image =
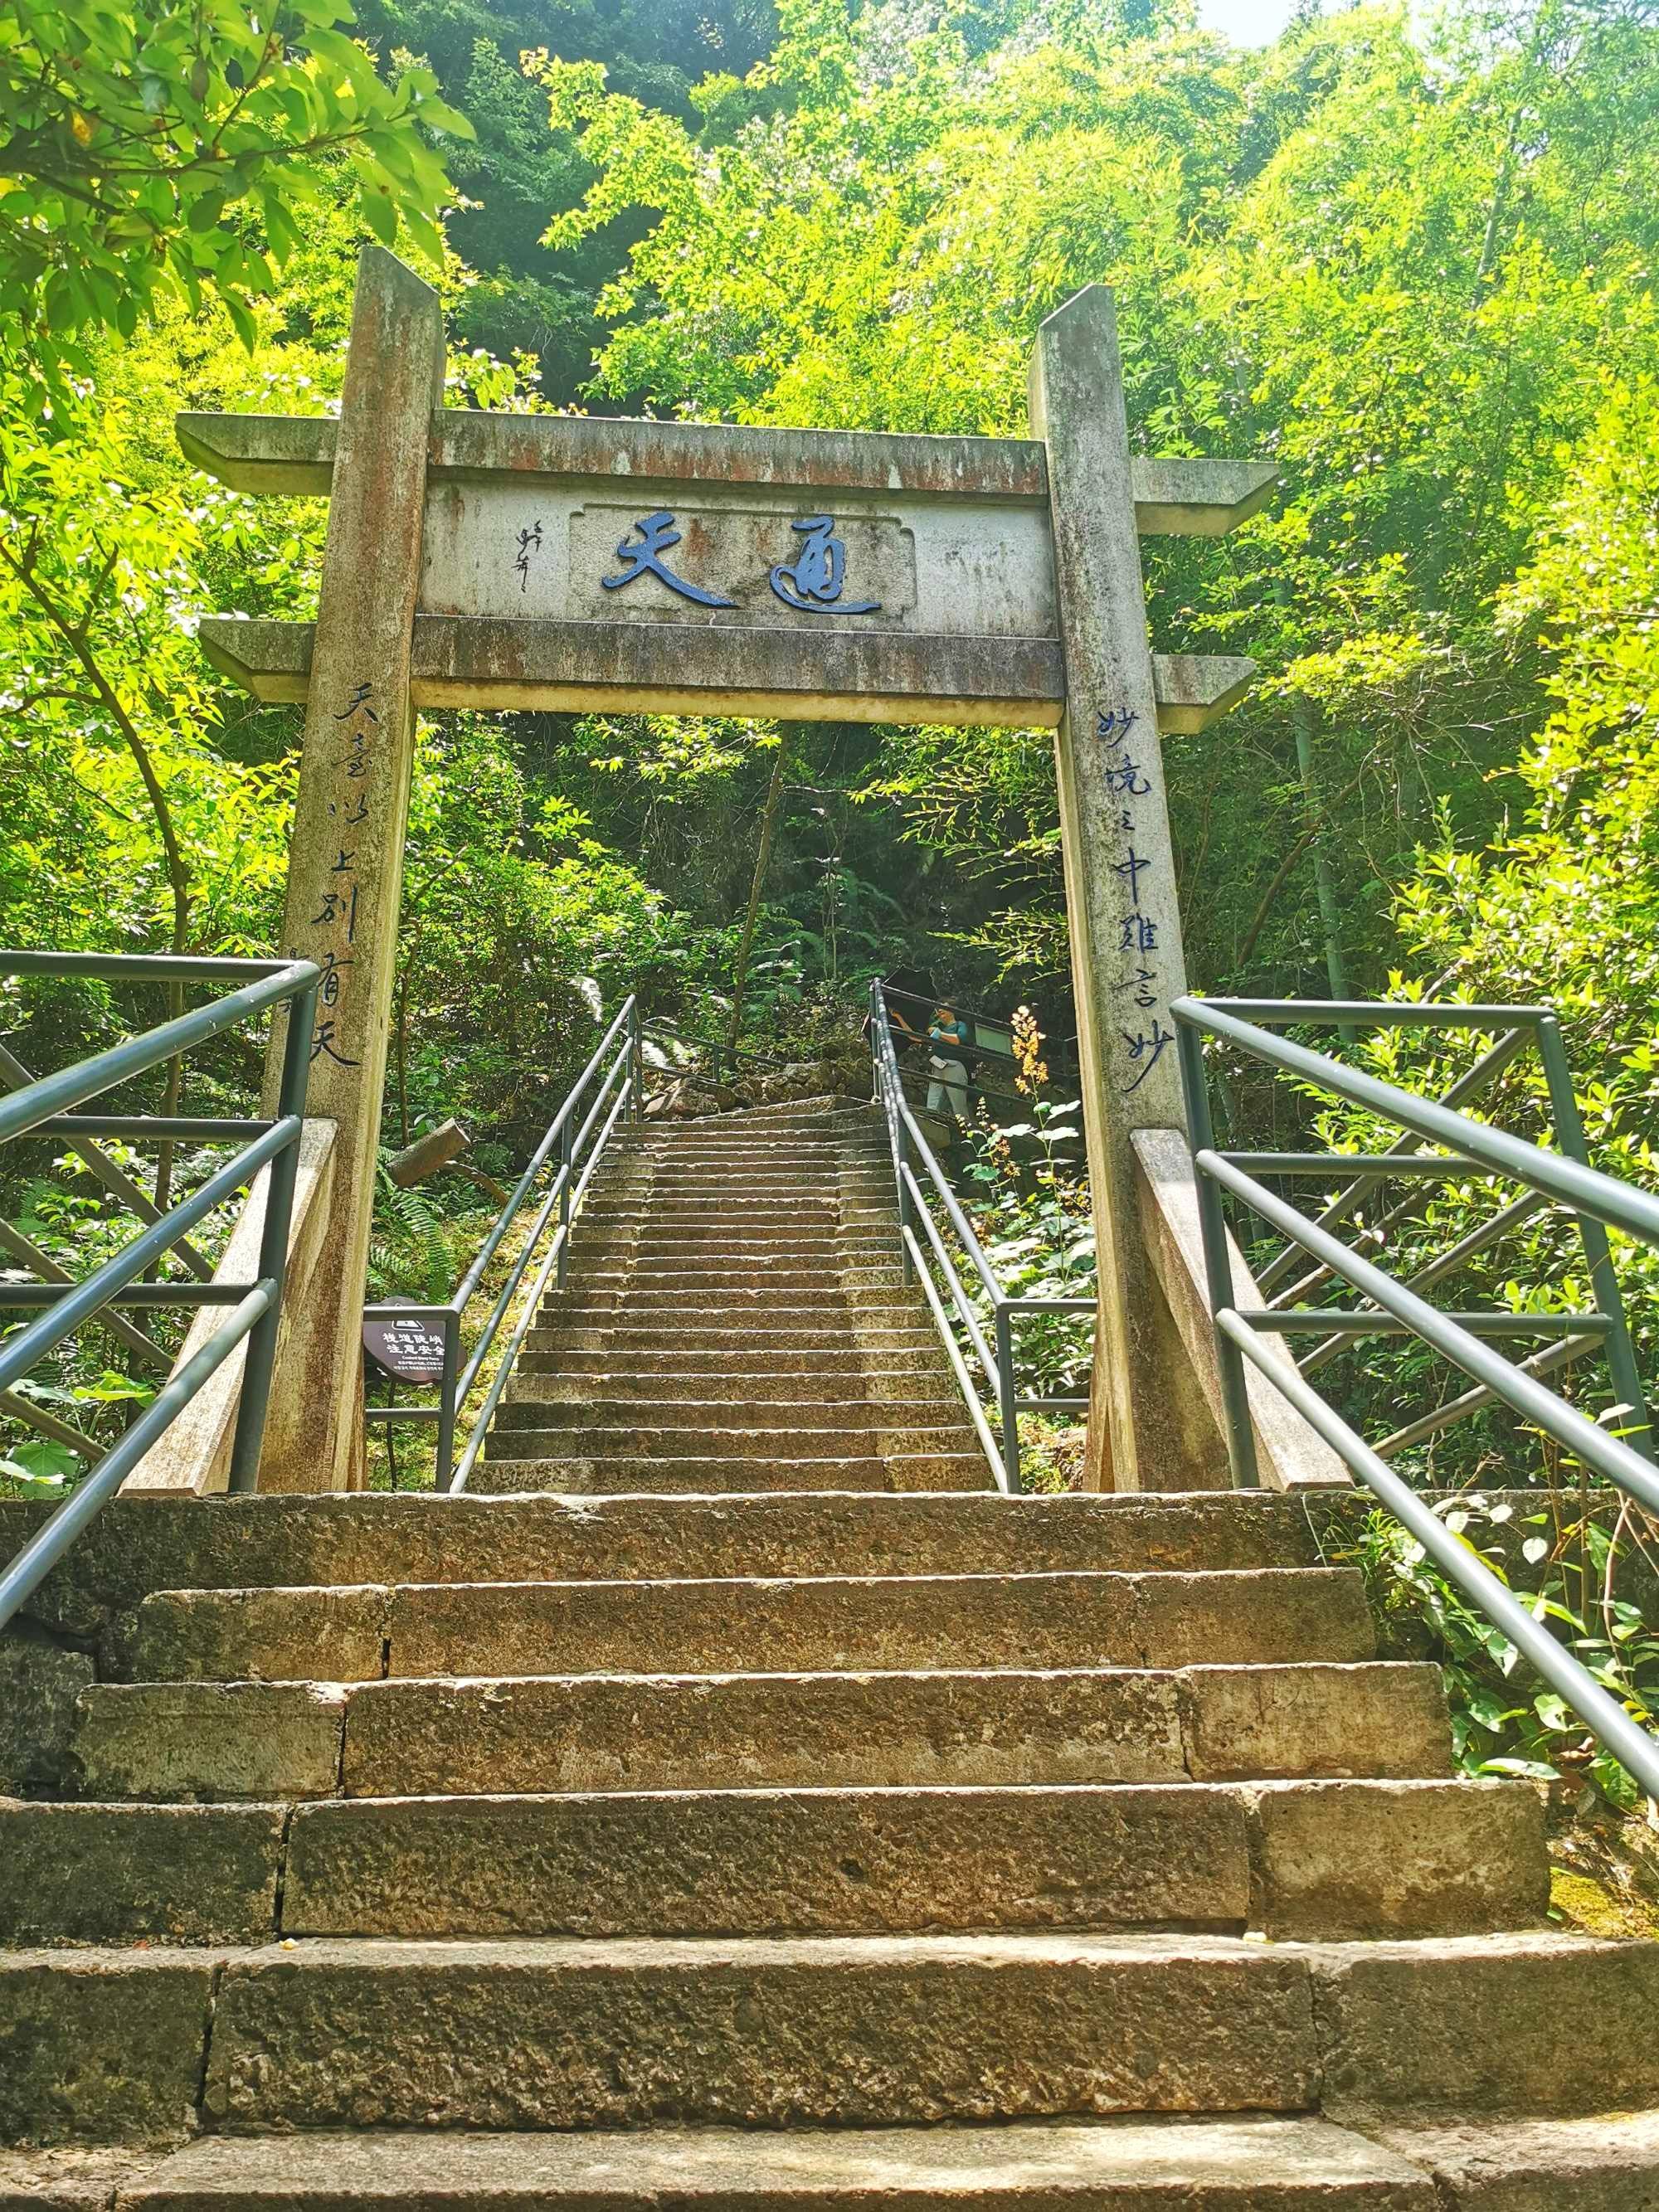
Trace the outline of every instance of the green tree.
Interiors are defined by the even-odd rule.
[[[441,99],[431,71],[410,67],[392,84],[381,80],[368,53],[337,27],[352,21],[346,0],[287,0],[270,15],[234,0],[14,0],[0,21],[0,295],[13,325],[10,338],[50,369],[67,346],[84,367],[83,343],[107,328],[130,337],[161,293],[176,289],[192,305],[216,295],[249,345],[256,335],[250,300],[271,291],[335,166],[350,179],[364,222],[389,246],[404,228],[423,252],[441,250],[435,221],[448,191],[435,139],[469,137],[471,126]]]

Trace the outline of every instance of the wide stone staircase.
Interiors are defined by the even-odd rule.
[[[1380,1662],[1358,1577],[1323,1562],[1302,1504],[1273,1494],[1005,1498],[994,1492],[917,1290],[902,1284],[878,1131],[867,1111],[826,1103],[644,1132],[593,1188],[568,1285],[548,1301],[471,1495],[131,1501],[102,1516],[40,1597],[32,1633],[93,1656],[59,1785],[0,1814],[0,2202],[183,2212],[412,2208],[1023,2212],[1651,2212],[1659,2203],[1659,1946],[1596,1941],[1549,1927],[1540,1802],[1528,1784],[1452,1779],[1443,1686],[1431,1667]],[[33,1509],[0,1508],[0,1540],[15,1540]]]

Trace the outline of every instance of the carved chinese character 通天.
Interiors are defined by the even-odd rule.
[[[675,515],[669,510],[656,510],[631,526],[639,542],[621,541],[617,549],[617,557],[625,564],[623,574],[601,578],[601,586],[608,591],[620,590],[646,574],[651,574],[676,593],[702,605],[719,609],[733,607],[735,601],[704,591],[676,574],[665,563],[661,556],[682,541],[680,533],[674,528]]]
[[[880,601],[843,601],[841,597],[845,575],[845,547],[835,536],[834,517],[818,514],[793,521],[792,528],[805,538],[793,562],[774,566],[769,573],[772,592],[782,603],[799,611],[812,613],[831,610],[842,615],[857,615],[880,611]]]

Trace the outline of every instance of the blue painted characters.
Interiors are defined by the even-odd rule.
[[[648,573],[677,593],[701,605],[716,609],[732,608],[736,603],[730,599],[709,593],[674,574],[665,563],[661,556],[681,541],[681,534],[674,528],[675,516],[670,510],[656,510],[632,525],[632,533],[638,533],[637,544],[626,538],[617,547],[617,556],[626,564],[623,574],[600,579],[603,589],[619,590]]]
[[[826,514],[797,519],[791,526],[802,541],[793,560],[773,565],[768,572],[771,591],[778,600],[798,613],[855,616],[881,611],[881,601],[873,599],[844,600],[847,549],[836,534],[836,519]],[[673,512],[660,508],[636,520],[616,550],[623,572],[599,580],[605,591],[619,591],[646,575],[653,576],[673,592],[700,605],[718,610],[733,609],[738,602],[691,583],[668,566],[663,556],[683,540]],[[540,541],[534,534],[520,531],[519,567],[522,588],[527,579],[529,553]]]
[[[844,616],[880,611],[879,601],[843,602],[841,597],[844,579],[846,558],[844,545],[835,536],[835,519],[828,514],[816,514],[795,520],[791,527],[805,538],[793,562],[773,567],[769,574],[773,592],[783,604],[799,612],[817,613],[832,610]]]

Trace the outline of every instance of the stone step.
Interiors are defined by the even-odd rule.
[[[931,1334],[938,1342],[937,1326],[920,1290],[867,1291],[853,1299],[826,1278],[814,1300],[804,1301],[799,1292],[789,1291],[769,1302],[750,1291],[717,1291],[691,1300],[673,1293],[673,1312],[688,1329],[702,1326],[716,1332],[765,1330],[833,1350],[853,1337]],[[574,1283],[563,1291],[550,1291],[544,1299],[534,1326],[537,1333],[561,1324],[660,1330],[672,1325],[662,1293],[641,1290],[631,1295],[617,1288],[596,1292]]]
[[[258,2142],[286,2164],[315,2159],[319,2129],[411,2128],[428,2147],[463,2142],[462,2130],[533,2130],[549,2151],[631,2159],[653,2123],[775,2131],[743,2136],[747,2160],[784,2151],[794,2130],[833,2126],[836,2147],[865,2141],[849,2129],[1177,2115],[1243,2127],[1261,2113],[1360,2118],[1370,2135],[1437,2122],[1435,2156],[1483,2186],[1459,2112],[1475,2112],[1501,2177],[1506,2118],[1520,2119],[1518,2171],[1537,2170],[1545,2142],[1575,2143],[1582,2175],[1594,2114],[1643,2112],[1659,2102],[1659,2049],[1648,2027],[1659,1999],[1659,1946],[1544,1933],[1281,1947],[1214,1935],[1012,1934],[725,1939],[308,1940],[230,1954],[173,1950],[13,1951],[0,1957],[0,2010],[10,2031],[0,2124],[9,2138],[168,2143],[203,2125],[216,2156]],[[1189,2169],[1171,2206],[1250,2208],[1249,2169],[1197,2197]],[[1532,2197],[1532,2203],[1614,2212],[1617,2197]],[[939,2130],[907,2136],[916,2153],[969,2138]],[[1386,2169],[1363,2203],[1400,2212]],[[969,2203],[992,2204],[986,2169],[974,2169]],[[832,2206],[896,2201],[880,2185],[867,2200],[843,2190]],[[1450,2191],[1415,2199],[1425,2212],[1458,2203]],[[1032,2209],[1054,2202],[1041,2185],[1018,2199]],[[526,2208],[538,2200],[522,2189],[491,2201]],[[672,2183],[656,2191],[653,2210],[677,2202]],[[1304,2190],[1296,2212],[1330,2200]],[[596,2203],[617,2205],[613,2176]]]
[[[672,1425],[665,1416],[684,1409],[664,1407],[664,1418],[647,1425],[629,1425],[632,1408],[622,1407],[610,1425],[533,1419],[492,1426],[485,1449],[490,1460],[633,1458],[661,1462],[717,1462],[727,1466],[753,1460],[804,1465],[864,1458],[884,1461],[909,1456],[966,1454],[976,1446],[965,1413],[912,1425],[879,1426],[879,1409],[871,1408],[829,1427]],[[581,1411],[562,1407],[515,1408],[532,1417]],[[731,1419],[738,1422],[744,1409],[736,1409]],[[781,1412],[781,1408],[760,1408],[762,1413]]]
[[[300,1807],[289,1832],[281,1930],[290,1935],[572,1936],[919,1933],[927,1930],[1193,1927],[1233,1933],[1252,1924],[1276,1939],[1483,1931],[1541,1921],[1549,1891],[1540,1803],[1527,1784],[1454,1781],[646,1792],[600,1796],[344,1800]],[[179,1808],[115,1808],[167,1819]],[[1309,1837],[1325,1844],[1311,1859],[1302,1847]]]
[[[621,1233],[601,1223],[589,1226],[585,1220],[573,1241],[572,1259],[581,1267],[605,1264],[608,1255],[615,1255],[613,1264],[675,1264],[684,1268],[739,1264],[760,1256],[769,1264],[806,1262],[836,1265],[891,1258],[896,1245],[896,1230],[889,1222],[866,1231],[827,1227],[819,1234],[797,1225],[756,1231],[726,1224],[704,1231],[685,1232],[661,1224],[642,1224]]]
[[[1150,1668],[535,1677],[328,1684],[96,1683],[80,1692],[75,1745],[88,1798],[214,1801],[623,1790],[1349,1778],[1431,1778],[1448,1774],[1449,1733],[1438,1671],[1424,1664],[1370,1662]]]
[[[589,1193],[629,1189],[650,1194],[650,1201],[707,1206],[711,1190],[754,1198],[775,1187],[793,1194],[804,1192],[812,1202],[831,1201],[851,1188],[884,1194],[891,1201],[896,1190],[891,1164],[886,1153],[855,1158],[828,1151],[817,1158],[781,1159],[775,1155],[725,1156],[658,1164],[625,1161],[613,1168],[607,1163],[594,1177]]]
[[[473,1579],[770,1577],[1096,1569],[1130,1571],[1310,1566],[1319,1563],[1302,1500],[1265,1491],[1007,1498],[984,1489],[978,1476],[966,1495],[753,1495],[711,1499],[628,1498],[571,1504],[560,1498],[358,1493],[118,1498],[103,1509],[40,1593],[36,1613],[83,1644],[98,1640],[104,1620],[155,1589]],[[0,1553],[10,1557],[54,1510],[51,1504],[0,1500]]]
[[[1464,1780],[656,1792],[558,1796],[347,1799],[287,1807],[0,1802],[0,1943],[262,1942],[283,1936],[532,1936],[839,1935],[1022,1929],[1256,1929],[1278,1940],[1471,1932],[1540,1920],[1548,1898],[1540,1801],[1527,1784]]]
[[[623,1194],[643,1204],[677,1203],[707,1206],[715,1196],[744,1204],[772,1199],[814,1205],[834,1202],[850,1194],[895,1202],[896,1186],[888,1157],[853,1159],[829,1149],[817,1157],[726,1153],[723,1156],[647,1164],[624,1163],[613,1172],[602,1170],[589,1186],[589,1194],[611,1198]]]
[[[839,1328],[806,1324],[763,1327],[753,1322],[720,1326],[688,1323],[680,1327],[659,1317],[634,1317],[600,1311],[568,1319],[556,1309],[554,1319],[544,1318],[526,1335],[525,1345],[531,1353],[587,1351],[646,1369],[659,1357],[769,1358],[773,1353],[792,1359],[820,1351],[842,1355],[860,1365],[867,1359],[887,1360],[897,1353],[924,1355],[935,1361],[942,1355],[941,1340],[933,1324],[907,1328],[856,1324],[849,1318]]]
[[[677,1214],[657,1209],[583,1209],[577,1219],[577,1235],[632,1236],[637,1241],[660,1240],[665,1245],[699,1249],[707,1245],[726,1247],[747,1241],[767,1247],[795,1243],[830,1249],[845,1243],[871,1242],[895,1225],[892,1210],[872,1206],[849,1223],[832,1204],[810,1210],[793,1204],[778,1206],[775,1212],[735,1219],[730,1205],[704,1215]]]
[[[1291,1569],[1189,1574],[1075,1571],[957,1576],[815,1577],[795,1581],[647,1579],[170,1591],[146,1597],[118,1659],[126,1680],[361,1680],[532,1672],[553,1674],[1107,1668],[1367,1659],[1376,1647],[1362,1581],[1352,1570]]]
[[[544,1299],[543,1316],[580,1311],[613,1312],[624,1304],[630,1315],[673,1312],[692,1322],[708,1316],[741,1316],[773,1327],[784,1325],[811,1329],[815,1314],[820,1326],[831,1325],[844,1315],[849,1324],[867,1323],[890,1314],[916,1317],[913,1325],[922,1325],[930,1312],[920,1288],[902,1284],[896,1267],[879,1272],[888,1279],[864,1284],[859,1279],[872,1270],[818,1271],[799,1281],[768,1279],[763,1269],[751,1281],[718,1282],[696,1275],[678,1285],[638,1286],[622,1275],[592,1277]],[[737,1326],[735,1320],[725,1318],[723,1326]]]
[[[781,1291],[809,1292],[828,1285],[844,1293],[901,1286],[903,1279],[897,1260],[865,1261],[851,1256],[834,1262],[772,1261],[762,1258],[696,1267],[674,1259],[620,1268],[614,1255],[602,1258],[580,1271],[579,1287],[588,1291],[615,1288],[633,1302],[641,1296],[659,1295],[699,1304],[707,1302],[705,1294],[734,1291],[769,1303]]]
[[[671,1316],[677,1316],[687,1334],[703,1328],[718,1334],[742,1330],[747,1337],[763,1331],[810,1346],[817,1340],[830,1350],[850,1340],[899,1334],[939,1340],[936,1324],[920,1292],[869,1291],[851,1301],[838,1287],[825,1284],[813,1303],[795,1303],[800,1294],[787,1293],[788,1302],[769,1302],[750,1291],[715,1291],[698,1299],[641,1290],[630,1296],[622,1289],[595,1292],[577,1285],[544,1297],[532,1335],[560,1325],[674,1332]]]
[[[890,1218],[851,1228],[831,1224],[818,1232],[798,1224],[757,1230],[731,1222],[692,1234],[660,1223],[641,1224],[636,1232],[612,1236],[599,1224],[580,1232],[595,1260],[606,1250],[629,1255],[635,1263],[678,1263],[685,1267],[738,1264],[755,1255],[786,1263],[793,1254],[845,1263],[873,1264],[883,1258],[896,1265],[896,1226]]]
[[[941,1351],[927,1361],[911,1354],[909,1365],[901,1364],[904,1356],[826,1369],[802,1370],[790,1364],[742,1369],[715,1358],[680,1357],[677,1365],[655,1358],[630,1367],[616,1365],[598,1353],[520,1355],[505,1402],[510,1405],[549,1404],[586,1407],[597,1401],[667,1406],[680,1401],[738,1403],[750,1406],[815,1401],[836,1404],[914,1405],[923,1390],[930,1397],[945,1395],[957,1388]]]
[[[896,1239],[828,1241],[819,1247],[805,1242],[771,1245],[741,1240],[720,1247],[680,1245],[669,1239],[616,1240],[595,1237],[573,1247],[570,1266],[578,1285],[599,1285],[617,1276],[626,1296],[638,1290],[671,1287],[697,1296],[703,1287],[750,1286],[806,1290],[829,1283],[845,1291],[848,1284],[901,1280]]]
[[[936,1393],[930,1382],[926,1397],[915,1389],[890,1401],[839,1394],[830,1397],[796,1396],[750,1399],[735,1389],[712,1398],[670,1397],[654,1393],[648,1386],[637,1395],[611,1397],[586,1394],[570,1402],[551,1399],[518,1383],[496,1413],[495,1431],[504,1437],[526,1430],[653,1436],[662,1431],[684,1431],[693,1439],[760,1431],[775,1440],[787,1433],[844,1437],[895,1431],[918,1436],[966,1427],[967,1418],[960,1392]]]
[[[596,1181],[581,1207],[580,1218],[659,1221],[696,1227],[713,1223],[731,1224],[735,1215],[760,1226],[793,1220],[829,1224],[845,1212],[855,1218],[894,1218],[894,1191],[890,1179],[807,1176],[788,1182],[769,1182],[758,1186],[744,1178],[698,1177],[693,1183],[601,1183]]]
[[[781,1214],[799,1214],[808,1218],[832,1213],[849,1200],[860,1206],[894,1206],[894,1180],[890,1173],[860,1170],[842,1170],[820,1182],[808,1174],[789,1182],[744,1175],[701,1175],[684,1186],[657,1177],[608,1182],[595,1176],[581,1212],[640,1214],[651,1221],[703,1221],[729,1212],[734,1198],[762,1222]]]
[[[523,1457],[497,1452],[491,1445],[471,1471],[470,1487],[478,1493],[510,1496],[543,1490],[569,1498],[639,1495],[731,1498],[757,1493],[961,1492],[989,1486],[994,1478],[981,1450],[908,1452],[844,1457],[713,1454],[703,1457],[630,1455],[611,1450],[554,1456],[540,1452]]]
[[[698,1137],[688,1133],[668,1143],[630,1143],[621,1148],[620,1158],[647,1164],[663,1175],[677,1173],[689,1164],[752,1158],[777,1160],[786,1164],[866,1164],[890,1163],[890,1150],[884,1130],[857,1129],[847,1132],[708,1132]]]
[[[793,1123],[782,1121],[779,1107],[728,1109],[714,1115],[653,1118],[627,1127],[625,1140],[629,1149],[647,1150],[749,1137],[760,1141],[784,1135],[799,1142],[803,1126],[808,1133],[837,1143],[887,1143],[886,1121],[870,1098],[846,1099],[813,1116],[801,1115]]]
[[[748,1347],[705,1350],[661,1347],[632,1362],[623,1363],[606,1348],[545,1348],[532,1340],[544,1332],[532,1332],[518,1359],[515,1374],[550,1382],[563,1377],[575,1388],[627,1390],[699,1385],[752,1396],[765,1384],[768,1394],[795,1384],[805,1396],[842,1387],[854,1390],[878,1382],[906,1385],[921,1375],[950,1372],[939,1340],[914,1348],[871,1352],[841,1345],[776,1351],[768,1358]]]
[[[691,2124],[867,2126],[1118,2113],[1342,2111],[1345,2100],[1413,2117],[1424,2105],[1555,2112],[1651,2104],[1659,2087],[1659,2057],[1646,2025],[1659,1990],[1659,1948],[1536,1934],[1283,1948],[1213,1936],[1035,1936],[447,1942],[324,1939],[232,1957],[218,1978],[203,2103],[206,2123],[224,2130],[367,2125],[613,2130],[667,2117]]]
[[[1454,2212],[1404,2148],[1392,2150],[1318,2117],[1225,2117],[1085,2119],[936,2129],[732,2130],[653,2126],[627,2134],[360,2130],[267,2136],[206,2136],[145,2166],[121,2192],[120,2212],[846,2212],[854,2206],[896,2212]],[[1496,2146],[1503,2130],[1490,2127],[1470,2135]],[[1575,2200],[1559,2212],[1596,2212],[1589,2199]],[[1649,2158],[1659,2162],[1658,2130]]]

